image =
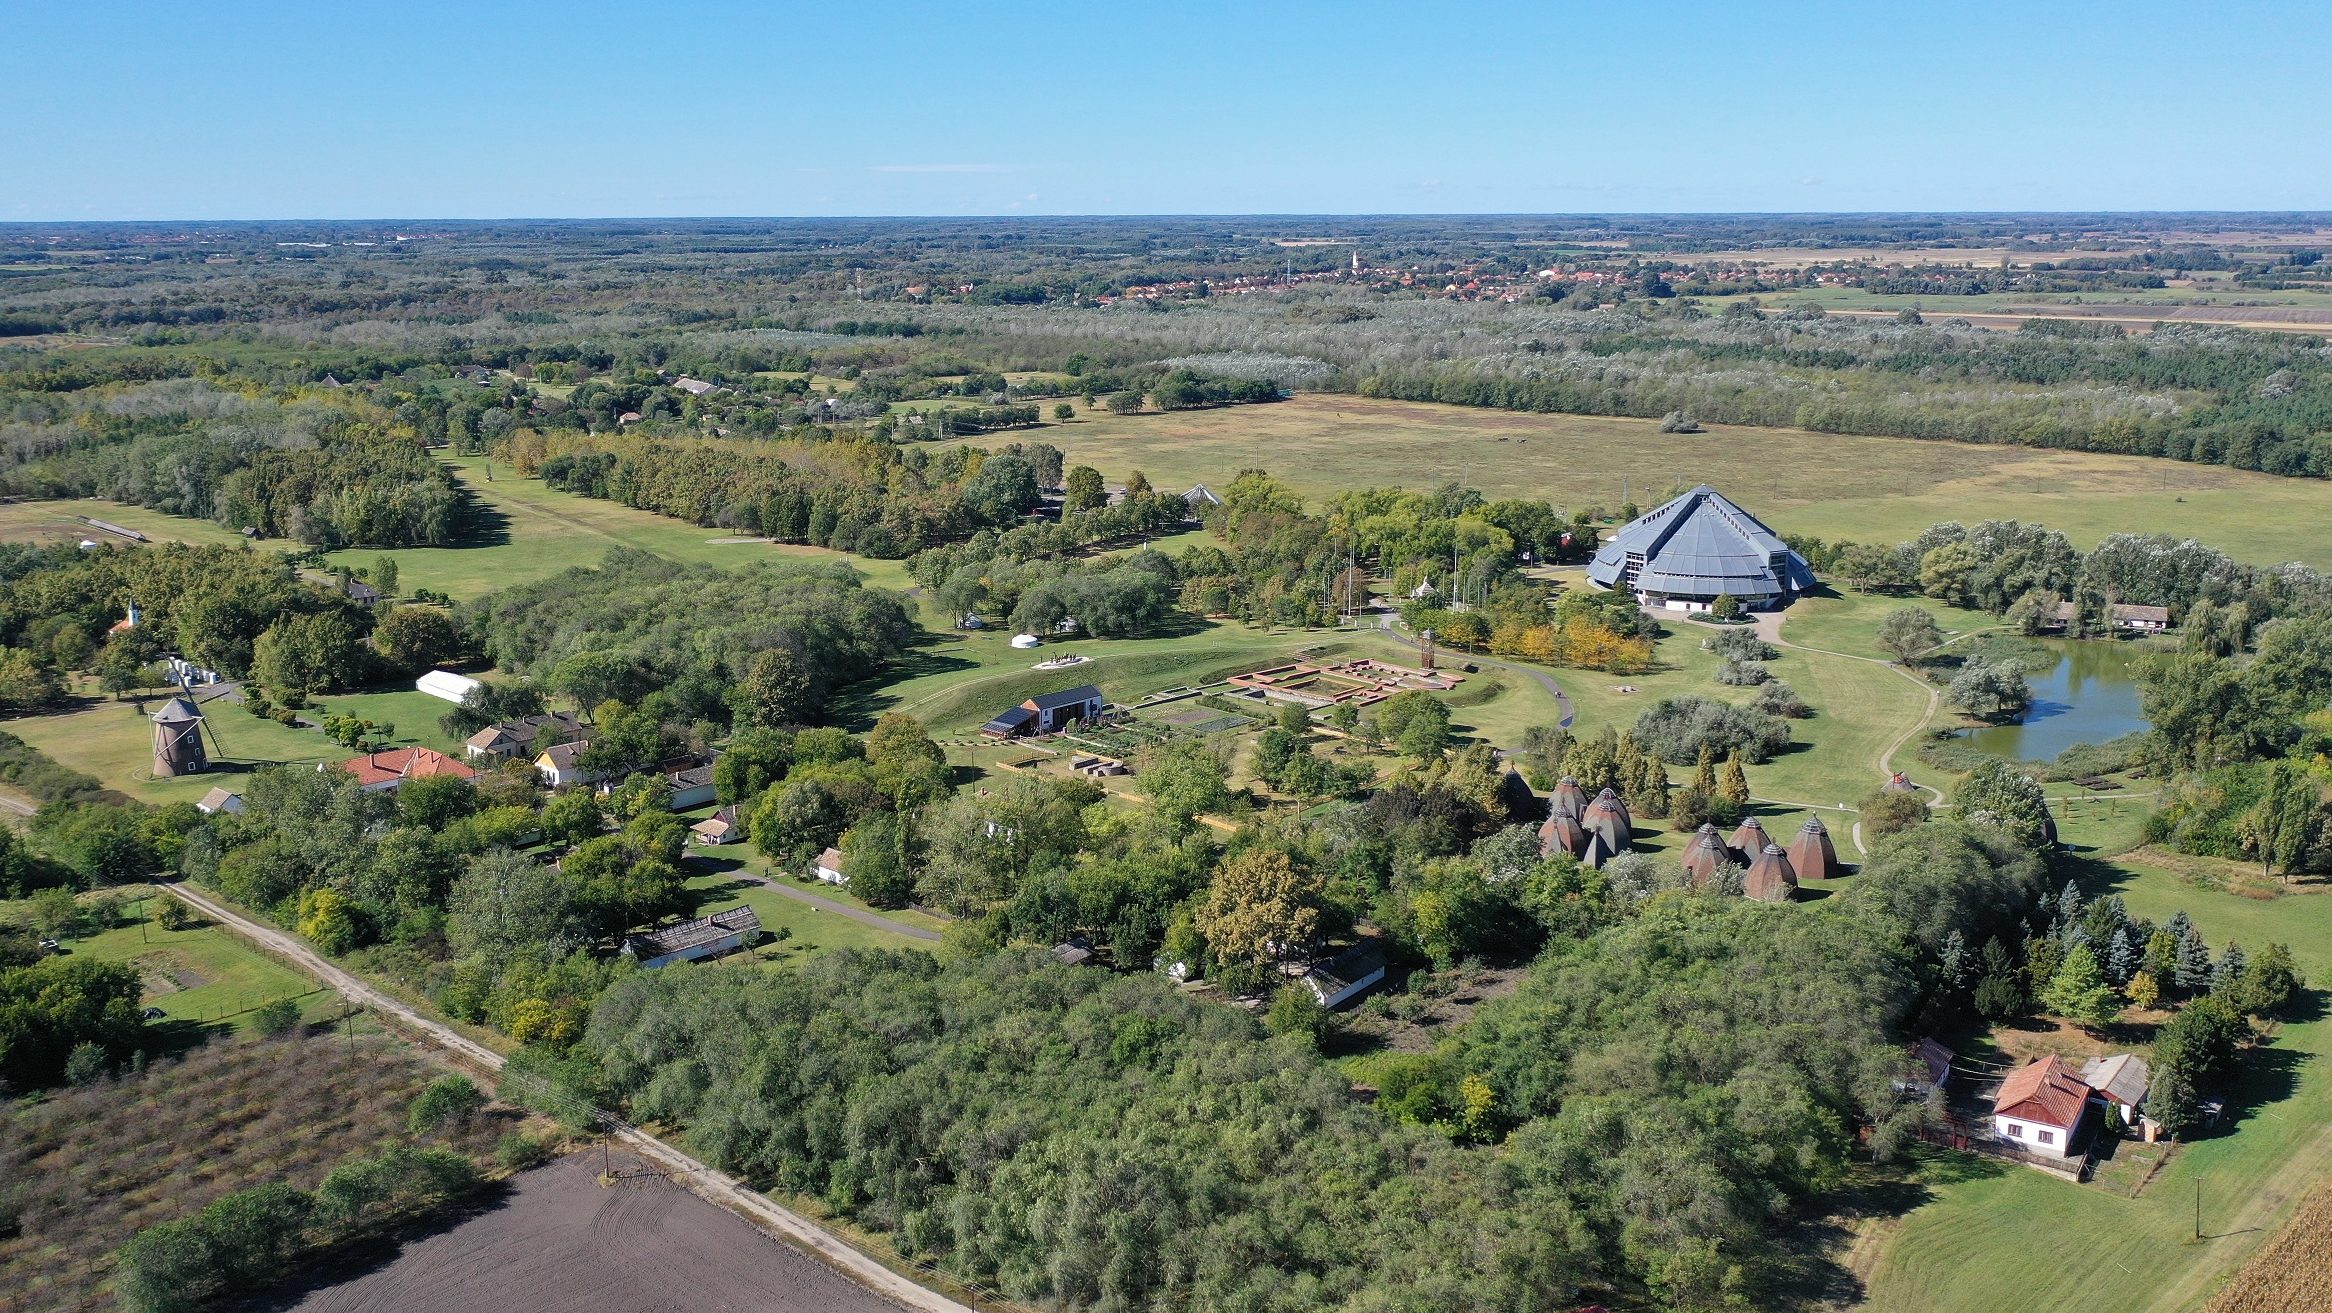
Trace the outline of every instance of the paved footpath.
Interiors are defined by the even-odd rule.
[[[763,1230],[810,1253],[867,1288],[916,1313],[973,1313],[967,1306],[929,1290],[886,1267],[802,1215],[779,1206],[753,1189],[634,1127],[621,1126],[614,1136],[665,1166],[700,1195],[747,1218]],[[170,891],[222,926],[293,963],[360,1006],[397,1018],[406,1028],[491,1074],[502,1070],[503,1056],[329,963],[298,939],[244,917],[188,884],[167,885]]]

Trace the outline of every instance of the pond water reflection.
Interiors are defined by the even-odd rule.
[[[2054,640],[2042,644],[2060,655],[2054,670],[2031,679],[2035,703],[2023,722],[1981,728],[1968,733],[1967,742],[1981,750],[2013,760],[2052,761],[2066,749],[2080,743],[2100,744],[2147,727],[2131,665],[2144,650],[2135,643],[2107,640]]]

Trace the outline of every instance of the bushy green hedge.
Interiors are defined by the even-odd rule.
[[[303,1257],[334,1245],[379,1234],[473,1193],[480,1179],[468,1158],[447,1149],[396,1146],[370,1157],[355,1157],[342,1162],[310,1193],[279,1182],[250,1188],[222,1197],[192,1217],[148,1227],[120,1251],[114,1282],[121,1304],[128,1313],[189,1313],[228,1297],[248,1294],[281,1280]]]

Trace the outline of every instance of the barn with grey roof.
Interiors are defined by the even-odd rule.
[[[1632,591],[1644,605],[1689,612],[1707,611],[1719,596],[1730,596],[1750,609],[1777,609],[1818,584],[1805,559],[1758,519],[1705,484],[1629,522],[1598,550],[1588,570],[1588,578],[1598,585]]]

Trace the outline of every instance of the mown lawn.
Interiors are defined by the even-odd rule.
[[[319,987],[306,975],[258,951],[236,936],[208,922],[174,932],[158,925],[152,886],[129,886],[124,891],[132,897],[123,907],[129,921],[86,938],[65,941],[67,951],[105,961],[136,965],[146,982],[145,1004],[162,1009],[166,1019],[152,1024],[249,1028],[252,1010],[277,999],[298,998],[307,1019],[314,1020],[338,1014],[337,996]],[[0,918],[23,911],[23,903],[0,903]]]
[[[331,714],[351,715],[394,727],[394,734],[387,736],[392,745],[428,747],[459,758],[464,754],[461,741],[443,731],[438,722],[454,705],[411,687],[373,692],[320,696],[305,713],[318,721]]]
[[[349,754],[317,731],[290,728],[250,715],[237,705],[211,703],[206,716],[212,771],[158,780],[151,774],[152,723],[130,702],[103,701],[66,715],[27,717],[0,722],[0,726],[68,767],[93,775],[109,786],[145,802],[195,801],[215,785],[236,790],[240,776],[254,769],[282,763],[337,760]]]
[[[1674,484],[1712,483],[1780,531],[1870,542],[1899,542],[1937,521],[2012,518],[2047,522],[2086,547],[2110,532],[2137,530],[2190,535],[2256,563],[2297,560],[2332,568],[2332,542],[2315,529],[2332,509],[2332,484],[2149,458],[1819,433],[1791,429],[1714,426],[1704,435],[1662,435],[1651,420],[1536,414],[1314,394],[1276,404],[1133,416],[1094,415],[1034,433],[1117,483],[1138,468],[1158,487],[1181,489],[1201,480],[1219,488],[1242,468],[1261,467],[1313,497],[1362,486],[1428,488],[1453,479],[1497,497],[1542,497],[1563,506],[1653,504]]]
[[[791,899],[770,889],[736,881],[731,863],[738,863],[760,875],[767,875],[766,864],[751,858],[745,844],[722,848],[720,858],[691,857],[689,887],[700,895],[699,916],[743,904],[753,907],[760,918],[765,938],[754,954],[758,961],[790,962],[822,950],[841,948],[933,949],[933,943],[903,934],[892,934],[856,920]],[[943,924],[918,913],[878,913],[933,930]],[[863,908],[861,904],[825,886],[794,883],[798,888]]]
[[[2084,849],[2083,882],[2091,896],[2118,892],[2134,914],[2161,921],[2183,908],[2217,951],[2230,939],[2250,946],[2286,942],[2317,992],[2303,1020],[2285,1025],[2273,1041],[2250,1056],[2225,1129],[2182,1147],[2136,1200],[2022,1169],[1927,1183],[1928,1202],[1909,1213],[1886,1242],[1869,1274],[1869,1307],[1882,1313],[1954,1313],[2057,1304],[2166,1313],[2194,1308],[2266,1240],[2332,1165],[2332,1072],[2323,1060],[2332,1049],[2332,1022],[2322,1018],[2322,989],[2332,982],[2332,897],[2318,889],[2266,900],[2201,887],[2142,857],[2102,858],[2135,840],[2140,805],[2090,806],[2065,824],[2067,840]],[[2192,1238],[2198,1182],[2205,1241]]]

